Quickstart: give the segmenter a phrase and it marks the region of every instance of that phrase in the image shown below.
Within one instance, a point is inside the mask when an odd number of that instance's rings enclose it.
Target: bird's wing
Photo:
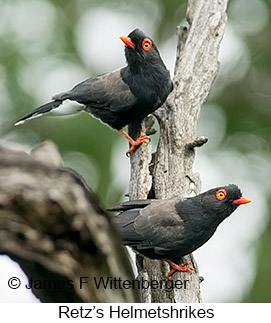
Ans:
[[[121,76],[121,69],[119,69],[110,73],[100,75],[86,80],[78,84],[69,91],[58,94],[53,97],[54,100],[64,100],[68,99],[76,101],[87,106],[98,108],[106,108],[112,111],[119,111],[128,109],[134,105],[137,101],[136,97],[134,96],[129,87],[123,80]]]
[[[132,209],[123,212],[113,219],[121,234],[121,236],[125,244],[131,246],[136,247],[138,251],[145,249],[153,249],[156,254],[161,254],[176,244],[176,234],[179,238],[184,230],[184,225],[183,221],[177,213],[175,207],[176,199],[169,200],[147,200],[152,202],[143,209]]]
[[[142,210],[141,210],[140,214],[136,219],[134,223],[135,231],[143,237],[145,242],[149,240],[150,244],[149,245],[153,247],[158,249],[170,249],[172,245],[176,243],[176,236],[178,233],[178,238],[179,240],[184,230],[184,222],[177,212],[175,208],[175,204],[180,199],[172,199],[168,200],[160,200],[154,201],[148,206]],[[145,243],[141,246],[145,248],[148,244]]]
[[[134,246],[135,246],[139,243],[140,243],[144,240],[142,236],[136,232],[134,226],[134,222],[137,216],[138,216],[141,209],[131,209],[133,210],[128,210],[121,213],[114,217],[113,218],[113,222],[114,224],[117,228],[125,245]]]

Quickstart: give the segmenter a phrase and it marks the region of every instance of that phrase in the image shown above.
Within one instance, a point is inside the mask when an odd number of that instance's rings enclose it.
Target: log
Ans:
[[[101,206],[95,195],[80,176],[73,170],[61,167],[61,158],[53,142],[46,142],[33,150],[30,156],[23,152],[0,147],[0,254],[7,255],[18,263],[29,278],[29,283],[33,285],[32,292],[43,302],[135,302],[139,301],[137,290],[133,289],[97,288],[96,284],[101,277],[132,280],[133,276],[131,267],[127,256],[121,244],[119,237],[111,223],[110,217]]]

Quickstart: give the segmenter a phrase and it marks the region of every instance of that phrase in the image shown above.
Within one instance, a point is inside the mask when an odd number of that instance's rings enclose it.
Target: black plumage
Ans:
[[[113,218],[114,223],[121,235],[124,244],[131,247],[136,251],[143,255],[153,259],[164,259],[169,262],[173,269],[172,275],[175,270],[188,271],[194,269],[181,266],[175,264],[180,258],[192,252],[200,247],[210,239],[215,232],[219,224],[231,214],[241,204],[245,204],[251,202],[251,200],[242,196],[240,190],[237,186],[232,184],[221,188],[214,188],[194,197],[182,199],[176,198],[165,200],[144,200],[124,202],[111,207],[107,210],[123,210],[120,214]]]
[[[100,120],[114,129],[119,130],[130,142],[134,147],[128,151],[130,152],[137,146],[149,138],[142,135],[138,142],[129,137],[121,128],[135,121],[140,121],[149,114],[153,112],[163,104],[173,87],[169,72],[161,59],[159,52],[154,42],[139,29],[135,29],[126,37],[120,37],[125,44],[125,55],[127,62],[127,66],[109,73],[96,76],[86,80],[78,84],[70,90],[53,96],[52,101],[36,109],[24,117],[18,120],[16,124],[20,124],[27,120],[51,111],[60,107],[64,101],[68,100],[75,101],[82,105],[81,109],[87,111]]]

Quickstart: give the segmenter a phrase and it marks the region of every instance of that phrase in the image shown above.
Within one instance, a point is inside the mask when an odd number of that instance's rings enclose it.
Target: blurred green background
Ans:
[[[176,48],[175,27],[179,24],[186,25],[185,16],[187,1],[175,0],[102,0],[0,0],[0,143],[14,148],[30,151],[33,146],[47,139],[55,141],[61,151],[65,164],[76,169],[96,192],[104,205],[120,201],[128,190],[129,170],[129,160],[124,156],[129,144],[120,135],[85,113],[70,117],[45,117],[36,119],[22,126],[14,127],[14,122],[40,105],[50,100],[53,95],[70,88],[77,83],[93,75],[110,71],[124,65],[123,45],[118,36],[127,34],[136,27],[140,27],[156,41],[165,62],[173,76]],[[228,22],[219,57],[221,68],[207,102],[203,107],[199,122],[198,134],[209,137],[209,143],[197,152],[195,171],[200,171],[204,190],[209,188],[234,182],[240,186],[245,196],[252,198],[255,203],[240,208],[221,228],[208,244],[195,253],[201,273],[206,278],[202,285],[203,300],[211,302],[271,302],[271,257],[270,192],[271,170],[270,146],[271,132],[271,47],[270,0],[231,0],[228,7]],[[32,301],[26,294],[12,295],[8,301]],[[6,266],[1,266],[2,274],[12,265],[1,257]],[[155,139],[151,143],[155,150]]]

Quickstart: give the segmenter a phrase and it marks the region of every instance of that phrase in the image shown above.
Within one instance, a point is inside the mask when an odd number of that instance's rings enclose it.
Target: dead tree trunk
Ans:
[[[138,301],[137,291],[130,289],[123,289],[97,288],[96,283],[101,277],[105,279],[109,277],[132,280],[132,271],[127,257],[123,250],[120,240],[111,223],[110,218],[99,205],[95,196],[80,177],[74,172],[60,166],[60,157],[52,143],[47,143],[34,150],[30,157],[25,153],[11,150],[0,147],[0,254],[6,254],[19,263],[26,274],[33,283],[32,291],[43,302],[134,302]]]
[[[151,145],[143,144],[131,157],[130,199],[145,199],[150,193],[152,198],[165,198],[189,196],[200,193],[201,187],[200,176],[192,170],[195,154],[195,148],[201,146],[207,142],[207,138],[203,137],[196,138],[196,127],[201,107],[207,98],[212,84],[218,72],[219,66],[218,58],[219,46],[222,39],[226,23],[226,12],[227,0],[189,0],[186,16],[189,28],[178,26],[177,31],[177,55],[174,79],[174,89],[163,106],[155,114],[160,126],[160,140],[155,154],[151,156]],[[192,255],[188,255],[182,261],[190,261],[196,270],[192,273],[175,273],[172,279],[189,280],[188,288],[168,292],[164,290],[155,289],[141,290],[141,302],[201,302],[200,287],[200,278],[196,263]],[[137,261],[139,276],[147,280],[151,279],[164,280],[169,269],[167,264],[162,261],[148,259],[144,257],[138,256]],[[131,135],[135,136],[142,132],[149,132],[149,120],[142,123],[142,127],[135,126],[129,128]]]

